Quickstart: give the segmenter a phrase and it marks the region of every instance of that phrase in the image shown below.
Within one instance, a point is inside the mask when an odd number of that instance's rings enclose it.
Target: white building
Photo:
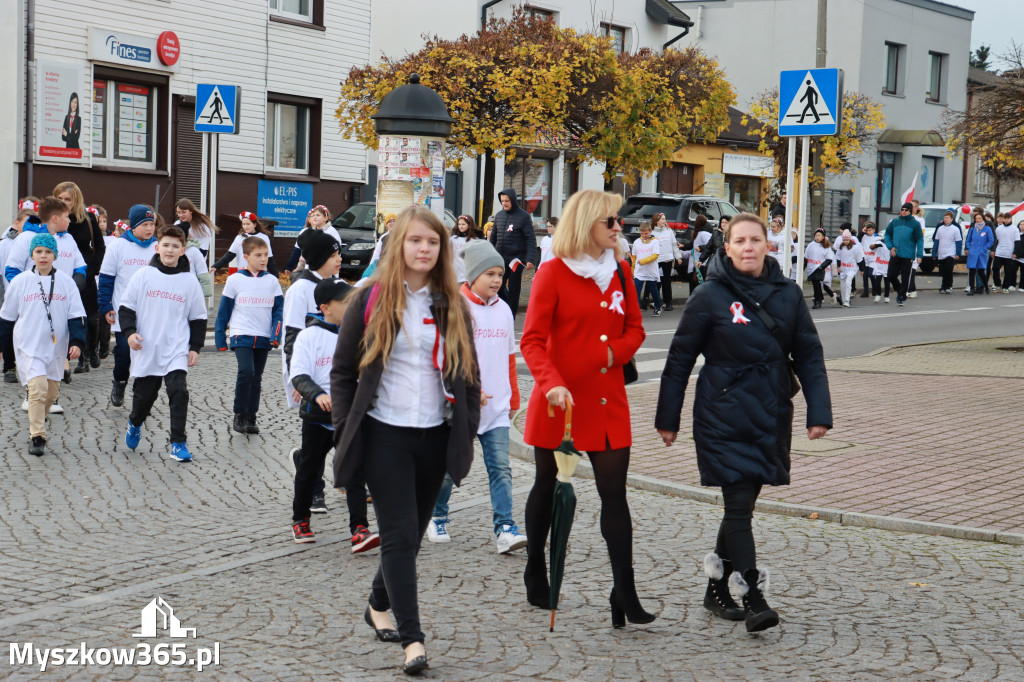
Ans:
[[[945,109],[963,110],[965,106],[973,12],[937,0],[875,0],[871,2],[831,0],[827,3],[826,67],[843,69],[845,91],[858,91],[882,103],[887,125],[875,152],[855,160],[864,171],[860,176],[829,179],[828,190],[854,190],[847,221],[887,220],[898,212],[899,197],[919,172],[915,195],[921,202],[956,203],[962,199],[963,159],[949,159],[936,130]],[[688,13],[696,24],[679,45],[697,45],[718,59],[738,94],[737,107],[745,111],[758,94],[778,84],[780,70],[814,68],[816,60],[817,0],[694,0],[674,3]]]
[[[196,85],[204,82],[240,86],[239,133],[219,135],[216,219],[229,236],[237,229],[239,212],[248,210],[282,226],[304,217],[309,204],[325,204],[335,215],[349,206],[365,179],[365,152],[360,144],[340,138],[334,114],[339,86],[351,67],[369,61],[370,5],[362,0],[95,0],[82,4],[34,0],[34,59],[26,66],[27,0],[7,0],[20,18],[16,32],[4,28],[3,54],[10,57],[2,78],[19,97],[6,98],[0,109],[0,147],[15,163],[0,169],[0,184],[9,214],[15,195],[48,195],[59,181],[72,180],[82,188],[87,202],[102,204],[113,218],[125,218],[131,203],[153,203],[165,217],[172,218],[174,200],[185,196],[200,204],[204,136],[194,132]],[[31,180],[25,161],[25,95],[31,85]],[[281,196],[297,201],[289,215]],[[71,93],[77,94],[78,109],[71,116]],[[70,123],[72,135],[61,133]]]

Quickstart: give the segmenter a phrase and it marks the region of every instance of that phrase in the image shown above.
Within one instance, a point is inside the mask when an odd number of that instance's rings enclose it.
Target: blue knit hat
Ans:
[[[142,204],[137,204],[132,206],[129,212],[129,229],[134,229],[139,225],[146,221],[155,222],[156,218],[154,211],[147,206]]]
[[[37,233],[30,242],[30,255],[38,247],[43,247],[50,250],[54,255],[55,258],[59,256],[59,253],[56,240],[49,232],[45,232],[41,233]]]

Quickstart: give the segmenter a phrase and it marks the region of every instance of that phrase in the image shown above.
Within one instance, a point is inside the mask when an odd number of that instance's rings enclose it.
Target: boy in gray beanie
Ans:
[[[512,516],[512,483],[508,449],[510,420],[520,403],[516,370],[514,321],[511,309],[498,295],[504,276],[504,261],[492,244],[484,240],[473,240],[464,247],[460,255],[465,260],[467,281],[461,290],[474,321],[474,339],[481,379],[481,390],[487,397],[486,405],[482,405],[478,435],[489,480],[493,516],[492,520],[498,553],[504,554],[525,547],[527,539],[519,530]],[[428,527],[428,540],[440,543],[450,542],[448,511],[453,481],[446,475]]]

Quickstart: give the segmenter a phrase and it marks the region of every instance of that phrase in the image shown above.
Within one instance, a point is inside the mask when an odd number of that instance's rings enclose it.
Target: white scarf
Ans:
[[[578,258],[563,258],[562,260],[572,272],[581,277],[593,280],[603,293],[607,290],[616,271],[617,263],[613,249],[606,249],[597,260],[585,253]]]

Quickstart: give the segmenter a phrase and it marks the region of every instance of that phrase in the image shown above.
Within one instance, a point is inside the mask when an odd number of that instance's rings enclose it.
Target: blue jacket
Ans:
[[[98,285],[98,302],[100,315],[104,315],[109,312],[113,311],[112,301],[112,297],[116,276],[100,273]],[[143,247],[148,246],[156,240],[155,236],[151,236],[149,239],[143,240],[138,239],[131,230],[126,230],[120,238],[127,239]]]
[[[967,261],[967,267],[973,269],[982,269],[986,268],[989,260],[989,253],[994,241],[994,233],[991,226],[985,224],[980,228],[973,226],[969,231],[965,243],[965,248],[968,252]]]
[[[36,233],[48,233],[48,228],[46,224],[39,223],[38,221],[34,222],[27,220],[23,227],[23,232]],[[8,282],[23,271],[15,267],[4,264],[4,277]],[[74,270],[73,277],[81,290],[83,284],[87,269],[86,267],[81,267]],[[81,275],[81,277],[76,277],[74,276]]]
[[[226,333],[235,302],[233,298],[222,296],[215,325],[215,340],[216,348],[221,351],[238,347],[258,349],[266,349],[280,346],[283,330],[283,312],[284,296],[276,296],[273,303],[270,336],[233,335],[228,343]],[[265,270],[258,273],[257,277],[274,276]],[[239,270],[244,276],[253,277],[249,269]]]
[[[897,257],[908,259],[923,258],[924,252],[924,240],[923,231],[919,222],[912,216],[894,218],[886,227],[884,240],[887,248],[891,249],[895,247]]]

